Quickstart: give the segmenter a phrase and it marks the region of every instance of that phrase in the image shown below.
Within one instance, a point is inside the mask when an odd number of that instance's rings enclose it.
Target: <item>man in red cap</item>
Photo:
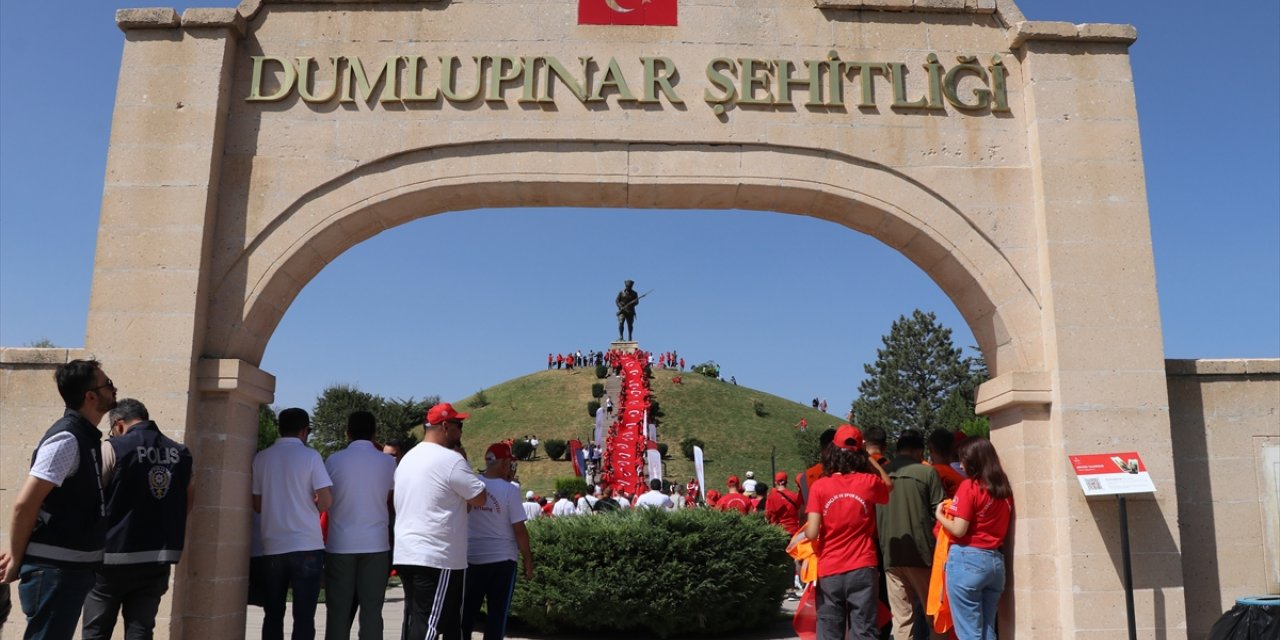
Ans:
[[[728,492],[719,501],[716,506],[722,511],[735,510],[745,515],[750,512],[751,504],[748,498],[743,494],[739,492],[740,483],[739,478],[735,475],[730,475],[727,481]]]
[[[518,487],[508,481],[514,458],[510,446],[504,443],[490,445],[485,454],[486,468],[481,477],[488,496],[484,505],[472,509],[468,517],[468,563],[462,623],[463,637],[469,638],[482,604],[486,604],[485,640],[502,640],[505,636],[505,627],[517,573],[517,552],[523,561],[523,573],[526,580],[533,579],[534,566],[525,522],[527,515],[521,505]]]
[[[468,538],[467,505],[482,507],[489,501],[485,484],[471,469],[466,460],[454,449],[460,444],[463,421],[470,415],[457,412],[448,402],[434,405],[427,413],[422,443],[406,453],[395,474],[395,544],[393,562],[405,590],[404,622],[402,640],[436,640],[442,633],[448,640],[460,640],[464,577],[468,562]]]
[[[774,477],[774,488],[769,493],[766,499],[766,519],[771,523],[779,526],[785,530],[789,536],[794,534],[800,527],[801,500],[799,495],[787,488],[788,479],[786,471],[778,471]]]

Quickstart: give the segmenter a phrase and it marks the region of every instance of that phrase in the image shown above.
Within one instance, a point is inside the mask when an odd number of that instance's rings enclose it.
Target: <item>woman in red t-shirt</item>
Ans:
[[[876,531],[875,505],[888,503],[892,481],[880,465],[871,459],[864,448],[862,435],[856,427],[844,425],[837,429],[833,443],[822,451],[824,475],[814,482],[808,494],[805,536],[813,541],[818,560],[817,603],[817,639],[822,640],[839,640],[846,638],[872,640],[876,638],[875,622],[878,597],[878,563],[875,545]]]
[[[938,522],[953,537],[945,569],[947,594],[954,627],[959,640],[995,640],[997,606],[1006,582],[1004,558],[1000,548],[1008,532],[1013,507],[1011,487],[993,446],[986,438],[969,438],[958,447],[957,456],[968,478],[962,482],[949,508],[945,510],[940,503],[935,514]]]

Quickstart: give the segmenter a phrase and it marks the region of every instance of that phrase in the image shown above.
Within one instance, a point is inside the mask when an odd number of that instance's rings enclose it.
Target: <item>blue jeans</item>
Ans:
[[[94,584],[96,572],[92,569],[69,569],[39,562],[24,562],[20,568],[19,597],[22,609],[27,618],[27,626],[23,640],[70,640],[75,633],[86,597]]]
[[[946,567],[946,587],[954,626],[958,640],[995,640],[998,603],[1005,585],[1005,567],[1003,554],[999,551],[952,545],[949,551]]]
[[[462,617],[462,629],[466,638],[470,638],[483,602],[487,607],[484,640],[503,640],[505,636],[505,629],[517,575],[517,562],[508,560],[494,563],[468,565],[464,595],[464,605]]]
[[[262,640],[283,640],[283,620],[289,589],[293,591],[293,621],[292,640],[315,640],[315,615],[324,567],[324,549],[263,556],[264,614]]]

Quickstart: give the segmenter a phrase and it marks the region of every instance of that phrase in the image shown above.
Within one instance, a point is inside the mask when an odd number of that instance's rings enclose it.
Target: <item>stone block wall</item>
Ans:
[[[1167,378],[1179,509],[1188,638],[1206,637],[1213,624],[1241,596],[1280,593],[1280,514],[1276,513],[1280,494],[1280,365],[1280,360],[1167,360]]]

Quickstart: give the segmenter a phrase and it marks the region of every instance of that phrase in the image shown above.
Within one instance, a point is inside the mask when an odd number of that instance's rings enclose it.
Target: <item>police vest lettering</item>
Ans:
[[[144,460],[152,464],[171,465],[176,464],[180,458],[180,453],[177,448],[167,447],[163,448],[159,447],[138,446],[136,450],[135,454],[140,460]]]

